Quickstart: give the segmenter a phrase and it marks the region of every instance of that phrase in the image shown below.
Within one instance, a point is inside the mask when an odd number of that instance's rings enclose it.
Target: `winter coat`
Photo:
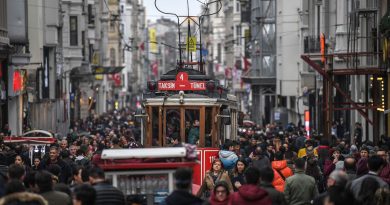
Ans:
[[[114,187],[110,184],[105,182],[100,182],[93,185],[93,186],[96,191],[96,200],[95,205],[104,205],[109,204],[124,205],[125,203],[125,197],[122,191]]]
[[[218,201],[216,198],[216,196],[214,192],[211,195],[209,200],[207,204],[212,205],[228,205],[230,201],[230,196],[232,195],[228,195],[226,199],[223,201]]]
[[[202,205],[204,201],[188,192],[179,190],[176,190],[174,191],[159,204],[162,205]]]
[[[207,170],[206,175],[200,188],[196,196],[201,197],[204,193],[211,194],[212,190],[213,190],[216,183],[220,181],[224,181],[228,184],[229,188],[229,192],[233,192],[233,187],[228,174],[226,171],[220,171],[220,173],[219,173],[216,181],[214,181],[211,175],[212,174],[209,170],[208,172]]]
[[[194,146],[197,142],[199,138],[199,127],[193,127],[189,130],[188,137],[188,143],[190,144],[194,144]]]
[[[239,173],[236,174],[232,173],[230,175],[229,173],[230,180],[231,178],[231,184],[232,182],[234,192],[238,191],[238,188],[236,188],[235,183],[238,182],[242,185],[245,184],[245,180],[244,175],[242,172],[241,174]]]
[[[272,167],[274,171],[274,179],[272,183],[272,184],[275,188],[277,190],[281,192],[285,191],[284,190],[285,180],[289,177],[293,175],[293,174],[292,170],[288,167],[287,166],[287,161],[285,160],[281,160],[277,161],[273,161],[272,163]],[[282,174],[283,176],[279,175]]]
[[[269,195],[272,201],[272,205],[287,205],[286,201],[285,200],[283,192],[281,192],[275,189],[275,187],[270,183],[261,182],[260,185],[260,187],[264,189]]]
[[[358,198],[362,184],[363,180],[367,178],[372,178],[378,182],[379,186],[379,187],[384,188],[389,188],[389,185],[378,176],[376,174],[369,172],[369,173],[362,176],[352,181],[351,184],[350,188],[352,192],[355,197],[355,199]]]
[[[358,177],[363,175],[367,174],[369,170],[368,171],[368,167],[367,162],[368,164],[368,159],[366,158],[360,158],[357,163],[356,166],[357,168],[356,173]]]
[[[225,170],[228,170],[233,169],[238,159],[237,155],[234,152],[226,150],[222,150],[220,151],[219,152],[219,158],[221,161]]]
[[[72,174],[71,167],[66,162],[61,159],[59,159],[54,163],[52,163],[50,159],[46,160],[48,161],[42,161],[40,165],[40,168],[43,169],[47,169],[51,163],[52,164],[56,164],[61,167],[61,173],[59,177],[59,182],[67,184],[68,183],[68,179],[70,178]]]
[[[284,194],[286,201],[289,205],[305,205],[310,204],[311,200],[315,198],[318,194],[318,190],[316,184],[316,182],[314,178],[308,175],[304,174],[304,172],[300,170],[297,170],[295,174],[292,176],[286,179]]]
[[[386,165],[384,166],[379,174],[379,175],[383,180],[389,184],[390,184],[390,163],[386,163]]]
[[[261,204],[262,205],[272,205],[272,201],[268,193],[263,189],[256,185],[248,184],[241,186],[238,191],[233,193],[229,204],[232,205],[257,205]]]
[[[17,192],[19,193],[14,193],[1,198],[0,201],[0,205],[6,205],[10,204],[15,205],[49,205],[47,201],[41,196],[37,194],[28,192]]]
[[[307,149],[305,148],[301,148],[298,152],[298,158],[301,158],[306,157],[307,153]],[[318,156],[317,150],[315,149],[313,149],[314,155],[317,156]]]
[[[71,205],[72,203],[72,199],[66,194],[62,192],[56,191],[47,191],[49,192],[40,193],[41,196],[47,201],[49,205]]]

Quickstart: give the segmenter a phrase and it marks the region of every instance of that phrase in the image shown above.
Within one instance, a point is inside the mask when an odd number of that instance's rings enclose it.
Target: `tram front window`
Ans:
[[[197,144],[200,134],[200,127],[199,129],[200,123],[199,118],[200,114],[199,109],[186,109],[185,111],[186,137],[186,142],[188,142],[190,144]]]
[[[157,107],[153,107],[152,110],[152,146],[158,146],[159,142],[158,143],[159,135],[159,108]]]

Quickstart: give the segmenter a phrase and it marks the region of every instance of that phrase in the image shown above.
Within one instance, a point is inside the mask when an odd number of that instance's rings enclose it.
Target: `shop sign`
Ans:
[[[206,90],[206,83],[203,81],[189,81],[188,78],[188,74],[185,72],[179,72],[176,77],[176,81],[159,81],[158,84],[158,90],[163,91],[178,91],[182,90],[182,91],[186,90],[199,91]]]

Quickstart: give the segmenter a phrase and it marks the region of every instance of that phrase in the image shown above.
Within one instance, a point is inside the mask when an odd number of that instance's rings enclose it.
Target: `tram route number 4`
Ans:
[[[190,90],[197,91],[206,90],[206,83],[202,81],[189,81],[188,78],[188,74],[185,72],[179,72],[176,77],[176,80],[174,81],[159,81],[158,84],[158,90],[163,91],[171,91]]]

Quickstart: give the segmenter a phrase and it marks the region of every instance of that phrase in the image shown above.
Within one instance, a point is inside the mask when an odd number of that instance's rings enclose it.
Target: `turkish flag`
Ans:
[[[18,70],[15,70],[13,76],[13,91],[20,91],[22,86],[22,81],[20,73]]]
[[[144,46],[144,42],[142,42],[139,47],[143,52],[145,48]]]

